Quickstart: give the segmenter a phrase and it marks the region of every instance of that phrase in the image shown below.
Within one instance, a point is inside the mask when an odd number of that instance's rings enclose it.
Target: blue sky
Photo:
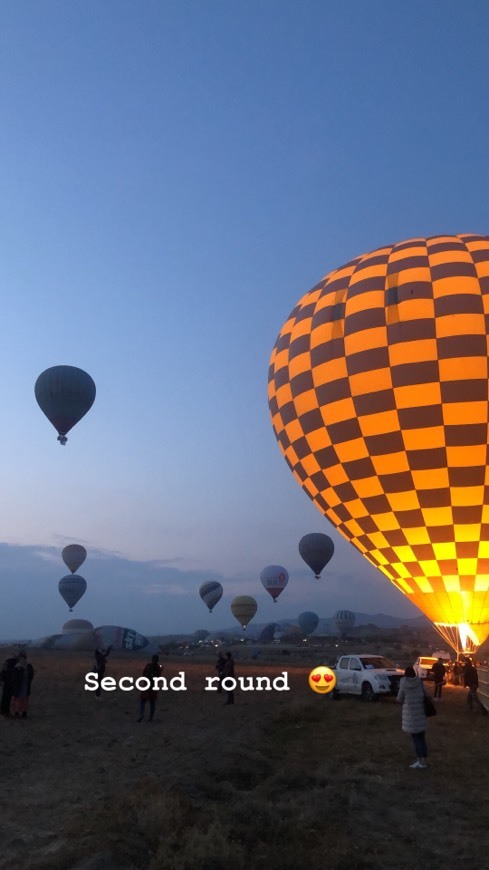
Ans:
[[[277,447],[267,412],[267,368],[276,335],[298,299],[328,271],[375,247],[419,235],[452,232],[487,232],[487,162],[489,127],[486,88],[489,11],[485,2],[325,2],[192,0],[42,1],[4,5],[0,31],[0,179],[2,326],[0,346],[2,426],[2,542],[10,544],[0,562],[5,581],[0,636],[55,632],[67,616],[56,587],[65,567],[52,562],[52,580],[46,576],[46,555],[70,542],[82,542],[89,552],[85,574],[89,589],[73,614],[95,622],[132,622],[144,633],[207,627],[207,614],[196,593],[200,580],[220,578],[228,591],[223,609],[235,594],[257,594],[260,618],[290,618],[306,608],[327,616],[338,608],[416,616],[417,611],[331,528],[296,484]],[[62,447],[34,401],[33,386],[40,371],[57,364],[77,365],[90,373],[98,386],[95,404]],[[325,531],[333,537],[337,553],[320,585],[309,579],[296,549],[299,538],[310,531]],[[259,584],[260,569],[273,562],[287,566],[291,579],[276,608]],[[13,556],[22,563],[21,596],[8,590]],[[159,591],[147,591],[155,581],[148,563],[165,564]],[[98,560],[111,569],[106,580]]]

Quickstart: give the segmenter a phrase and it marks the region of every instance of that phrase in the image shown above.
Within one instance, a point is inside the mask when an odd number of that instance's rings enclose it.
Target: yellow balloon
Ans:
[[[299,301],[281,331],[272,354],[269,381],[269,404],[275,433],[284,456],[302,487],[327,519],[408,598],[431,619],[442,636],[458,651],[473,651],[489,636],[489,477],[488,448],[489,236],[461,235],[413,239],[363,255],[331,273]]]
[[[255,599],[250,596],[237,596],[231,603],[231,611],[244,630],[257,611],[257,603]]]

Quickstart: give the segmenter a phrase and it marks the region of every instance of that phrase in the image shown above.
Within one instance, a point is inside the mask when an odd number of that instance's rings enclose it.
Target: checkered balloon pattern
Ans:
[[[274,430],[285,459],[304,490],[330,522],[432,620],[445,639],[457,650],[474,650],[489,636],[489,493],[488,436],[489,236],[459,235],[412,239],[359,257],[331,273],[301,299],[282,328],[272,353],[269,376],[269,403]]]

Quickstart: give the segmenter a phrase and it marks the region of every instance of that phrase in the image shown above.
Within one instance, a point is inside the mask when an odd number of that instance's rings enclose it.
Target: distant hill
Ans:
[[[357,629],[362,626],[375,626],[382,629],[406,627],[416,630],[425,628],[431,625],[430,621],[423,615],[413,618],[398,617],[380,613],[374,614],[355,613],[355,626],[351,634],[355,634]],[[150,643],[161,643],[190,641],[195,642],[195,635],[191,632],[187,634],[176,634],[148,636]],[[314,635],[336,635],[337,630],[332,617],[321,617]],[[208,639],[223,637],[236,636],[241,634],[240,626],[228,626],[213,630]],[[243,635],[255,640],[269,623],[262,622],[260,623],[250,623]],[[298,623],[295,619],[283,619],[278,623],[282,629]]]

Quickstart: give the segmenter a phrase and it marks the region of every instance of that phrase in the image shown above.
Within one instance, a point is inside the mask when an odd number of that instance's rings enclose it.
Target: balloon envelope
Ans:
[[[465,235],[413,239],[358,257],[328,275],[299,301],[283,328],[272,353],[269,383],[269,402],[276,437],[293,473],[320,511],[374,565],[427,616],[456,652],[474,650],[489,636],[489,579],[488,392],[489,236]]]
[[[244,630],[257,611],[257,603],[255,599],[249,596],[236,596],[231,603],[231,611]]]
[[[308,635],[313,633],[316,629],[318,625],[319,619],[318,614],[311,612],[304,612],[299,615],[298,619],[298,623],[304,634]]]
[[[90,409],[95,399],[96,391],[95,384],[91,376],[81,369],[71,366],[62,365],[49,368],[40,374],[35,383],[35,397],[42,411],[58,432],[58,439],[62,444],[66,444],[66,435],[73,427]]]
[[[316,579],[320,579],[321,572],[328,563],[332,557],[334,552],[334,544],[330,537],[322,533],[311,533],[302,537],[299,543],[299,553],[308,566],[312,569],[315,575]]]
[[[60,594],[68,605],[70,610],[70,612],[86,591],[87,585],[86,580],[78,574],[72,574],[64,577],[60,580],[58,586]]]
[[[133,651],[145,648],[149,642],[147,638],[141,635],[133,629],[110,625],[104,625],[94,629],[94,634],[96,645],[102,648],[107,648],[110,644],[115,649]]]
[[[62,558],[65,564],[73,574],[75,573],[85,560],[87,553],[86,549],[82,546],[77,544],[69,544],[62,551]]]
[[[355,615],[352,611],[346,610],[339,610],[333,615],[333,620],[340,634],[344,636],[354,627],[355,621]]]
[[[194,637],[199,641],[204,641],[210,634],[210,632],[206,630],[202,629],[194,631]]]
[[[218,581],[208,581],[201,585],[199,589],[199,595],[211,613],[216,604],[219,602],[223,594],[223,587]]]
[[[278,597],[286,586],[288,582],[289,576],[287,571],[283,566],[275,565],[269,565],[262,570],[260,577],[262,583],[264,587],[276,603],[277,596]]]
[[[92,623],[86,620],[82,619],[73,619],[68,621],[63,625],[62,629],[62,633],[91,632],[93,632],[93,627]]]

